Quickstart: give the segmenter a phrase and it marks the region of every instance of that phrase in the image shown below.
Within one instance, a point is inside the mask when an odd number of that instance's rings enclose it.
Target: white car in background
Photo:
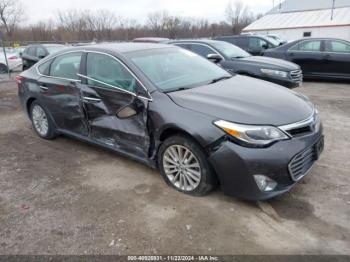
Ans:
[[[22,66],[22,61],[20,53],[22,51],[19,49],[13,49],[11,50],[7,50],[6,53],[8,64],[8,68],[7,66],[5,56],[3,51],[0,52],[0,74],[7,73],[8,73],[8,69],[10,69],[10,71],[20,70]]]

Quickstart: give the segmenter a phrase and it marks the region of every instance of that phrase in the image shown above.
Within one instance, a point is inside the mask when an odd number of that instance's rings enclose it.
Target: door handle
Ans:
[[[89,97],[83,97],[84,102],[91,103],[96,103],[101,102],[101,99],[97,98]]]
[[[41,90],[45,91],[48,90],[48,87],[44,86],[45,85],[41,85],[39,86]]]

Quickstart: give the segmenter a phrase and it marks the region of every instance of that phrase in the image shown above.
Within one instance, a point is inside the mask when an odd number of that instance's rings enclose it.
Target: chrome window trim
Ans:
[[[92,51],[88,50],[84,52],[87,53],[92,53],[104,55],[108,56],[115,60],[123,66],[141,85],[148,95],[149,97],[138,96],[137,94],[126,90],[116,86],[110,85],[98,80],[96,80],[87,76],[81,75],[79,74],[81,77],[95,81],[107,86],[111,87],[130,94],[136,97],[138,97],[149,101],[153,101],[153,99],[148,90],[143,84],[137,76],[124,64],[121,60],[110,54],[98,51]]]
[[[306,39],[304,40],[303,40],[297,43],[288,49],[287,52],[299,52],[304,53],[306,52],[311,53],[309,52],[314,53],[324,53],[321,50],[322,45],[322,41],[324,41],[322,38],[321,40],[319,39],[315,40],[311,39]],[[318,51],[313,51],[297,50],[292,50],[293,48],[302,43],[307,42],[317,42],[315,41],[320,41],[321,45],[320,46],[320,50]]]
[[[78,83],[81,83],[81,80],[77,79],[72,79],[61,77],[59,77],[51,76],[40,73],[39,69],[39,65],[40,66],[45,63],[51,61],[49,60],[53,60],[59,56],[72,53],[79,53],[79,52],[83,54],[84,52],[84,50],[79,50],[75,51],[69,51],[64,53],[58,54],[54,56],[47,59],[43,59],[43,61],[40,61],[35,67],[37,74],[43,77],[45,77],[55,79],[65,80]]]
[[[342,55],[346,54],[350,55],[350,51],[348,52],[338,52],[328,51],[326,50],[327,44],[326,42],[328,41],[329,42],[340,42],[350,46],[350,43],[344,40],[337,40],[339,39],[335,40],[328,39],[324,40],[325,42],[325,49],[324,53],[338,54],[342,54]]]
[[[111,85],[95,79],[87,76],[85,76],[81,74],[77,74],[78,76],[92,81],[97,82],[103,85],[110,87],[119,91],[122,92],[129,94],[135,97],[136,97],[150,101],[153,101],[149,99],[151,98],[147,98],[142,96],[138,96],[138,95],[134,93],[119,87]],[[99,86],[98,88],[100,88]],[[102,86],[101,88],[103,88]]]
[[[144,89],[148,95],[149,97],[138,96],[138,95],[132,92],[110,85],[101,82],[100,83],[130,94],[136,97],[144,99],[151,102],[153,101],[153,99],[149,91],[135,74],[119,59],[116,57],[110,54],[104,52],[91,50],[80,49],[78,50],[73,50],[58,54],[52,57],[45,59],[44,59],[38,63],[35,67],[37,74],[41,76],[50,78],[67,80],[70,81],[74,82],[81,83],[81,80],[63,78],[61,77],[57,77],[45,75],[40,73],[39,70],[39,66],[49,61],[54,59],[59,56],[72,53],[80,53],[78,52],[87,53],[93,53],[105,55],[110,57],[114,59],[120,63],[141,85]],[[76,74],[80,77],[88,78],[89,77],[80,74]],[[93,81],[99,82],[98,80],[93,79],[89,78]]]
[[[225,58],[216,50],[212,47],[206,44],[193,42],[185,42],[181,43],[183,42],[177,43],[175,41],[174,45],[187,45],[185,44],[194,45],[198,45],[206,47],[212,50],[214,53],[219,55],[223,60],[224,62],[225,60]],[[188,51],[190,51],[202,57],[202,56],[191,50]],[[207,59],[206,56],[205,58]],[[187,48],[186,50],[188,50]]]

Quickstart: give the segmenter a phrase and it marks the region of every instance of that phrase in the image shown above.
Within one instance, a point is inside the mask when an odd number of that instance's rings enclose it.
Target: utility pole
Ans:
[[[332,7],[331,16],[331,20],[333,20],[334,16],[335,0],[332,0]]]

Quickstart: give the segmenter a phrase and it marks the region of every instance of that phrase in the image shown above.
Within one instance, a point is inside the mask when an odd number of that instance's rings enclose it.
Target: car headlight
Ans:
[[[272,76],[276,76],[285,78],[288,77],[288,72],[276,70],[268,69],[261,69],[261,72],[268,75]]]
[[[213,123],[233,138],[240,142],[242,142],[246,145],[255,146],[266,146],[276,141],[289,139],[290,137],[288,135],[278,128],[273,126],[244,125],[230,122],[222,120],[219,120]]]

